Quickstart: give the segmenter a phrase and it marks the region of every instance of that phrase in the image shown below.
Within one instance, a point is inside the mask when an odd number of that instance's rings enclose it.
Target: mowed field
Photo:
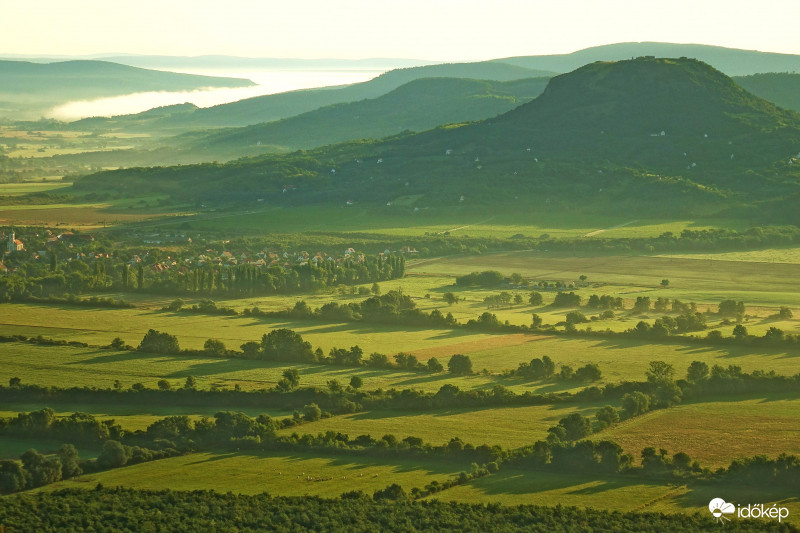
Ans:
[[[182,219],[193,229],[218,231],[261,232],[266,227],[273,233],[307,232],[366,233],[396,237],[431,234],[479,237],[497,237],[506,238],[516,235],[538,237],[544,234],[557,238],[593,236],[614,237],[654,237],[669,231],[678,234],[685,229],[699,230],[723,227],[734,229],[746,229],[742,222],[730,219],[683,220],[667,219],[633,219],[629,216],[586,214],[533,208],[526,201],[501,211],[496,209],[472,206],[439,207],[415,205],[420,198],[412,197],[394,198],[394,206],[359,204],[350,206],[330,207],[323,206],[282,208],[274,207],[255,209],[242,213],[199,215],[190,219]]]
[[[281,432],[286,434],[299,433],[318,433],[330,430],[345,433],[352,437],[368,433],[376,439],[390,433],[400,440],[409,436],[421,437],[425,442],[437,445],[445,444],[455,437],[476,446],[483,444],[499,445],[505,448],[518,448],[546,438],[548,428],[558,424],[559,419],[577,412],[589,417],[604,404],[591,404],[565,403],[556,405],[482,408],[471,409],[463,408],[441,409],[424,412],[390,411],[376,411],[343,415],[306,424],[299,431],[293,428]]]
[[[528,251],[494,253],[477,256],[456,256],[415,261],[407,263],[407,272],[411,274],[456,276],[483,270],[497,270],[507,275],[517,272],[532,280],[578,282],[581,275],[587,275],[589,283],[609,285],[617,289],[616,293],[596,287],[579,291],[585,294],[607,294],[633,299],[637,296],[676,298],[685,302],[714,303],[727,299],[743,300],[748,305],[777,306],[781,305],[800,306],[800,293],[796,289],[796,281],[800,275],[800,264],[677,258],[675,257],[578,255]],[[668,279],[670,283],[666,289],[660,286],[662,279]],[[627,287],[622,293],[618,290]]]
[[[725,496],[724,500],[743,505],[761,503],[770,508],[773,503],[789,509],[788,523],[800,523],[800,498],[788,494],[785,488],[753,488],[745,486],[728,484],[723,485],[695,483],[688,485],[664,484],[625,476],[590,476],[574,474],[539,472],[508,468],[494,475],[478,479],[429,497],[447,501],[465,502],[474,504],[492,502],[508,505],[528,504],[552,506],[560,505],[612,510],[675,513],[708,513],[708,502],[715,497]]]
[[[245,494],[267,493],[284,496],[309,496],[334,497],[348,491],[361,490],[368,494],[397,482],[408,492],[412,487],[423,487],[435,480],[441,483],[461,471],[470,469],[468,464],[420,459],[374,458],[350,456],[317,456],[301,453],[283,454],[272,452],[203,452],[130,466],[59,482],[40,489],[48,491],[66,487],[92,488],[98,483],[108,486],[123,486],[140,489],[207,490]]]
[[[782,453],[800,455],[800,425],[797,420],[800,409],[800,396],[785,394],[770,394],[753,397],[730,397],[713,401],[681,404],[668,409],[653,411],[623,422],[599,434],[597,438],[607,438],[617,442],[638,460],[642,449],[649,446],[667,449],[671,455],[680,451],[687,453],[694,460],[698,460],[702,466],[715,468],[729,465],[732,459],[764,454],[773,458]]]

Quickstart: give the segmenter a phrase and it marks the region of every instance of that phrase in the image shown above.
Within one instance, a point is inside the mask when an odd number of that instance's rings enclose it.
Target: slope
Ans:
[[[0,91],[0,98],[15,105],[16,109],[28,108],[43,109],[75,99],[88,99],[148,91],[169,91],[190,90],[205,87],[243,87],[253,85],[252,81],[235,78],[223,78],[149,70],[101,61],[76,60],[42,64],[23,61],[0,60],[0,77],[3,81]]]
[[[420,208],[467,203],[480,203],[524,208],[673,211],[691,212],[712,206],[718,210],[789,196],[798,192],[800,166],[789,164],[789,159],[800,151],[800,116],[749,94],[725,75],[697,60],[640,58],[636,60],[591,64],[551,80],[541,97],[497,117],[469,125],[441,127],[418,134],[405,134],[382,141],[354,142],[280,156],[265,156],[224,165],[210,164],[177,168],[120,171],[97,174],[76,182],[76,190],[112,187],[118,191],[158,190],[179,199],[219,203],[264,201],[263,205],[290,205],[298,203],[381,202],[414,195]]]
[[[263,153],[270,147],[279,147],[287,149],[309,148],[359,138],[383,138],[406,130],[421,131],[430,129],[442,124],[480,120],[503,113],[538,96],[547,84],[547,77],[504,82],[447,78],[432,78],[411,81],[380,97],[326,107],[283,120],[241,128],[187,136],[177,139],[186,150],[200,150],[209,157],[220,159]]]
[[[770,53],[705,45],[650,42],[629,42],[593,47],[562,55],[534,56],[523,56],[498,59],[502,62],[527,68],[549,70],[559,72],[568,72],[588,63],[599,61],[617,61],[644,56],[667,57],[686,57],[698,59],[731,76],[741,76],[769,72],[800,72],[800,56],[787,54]]]

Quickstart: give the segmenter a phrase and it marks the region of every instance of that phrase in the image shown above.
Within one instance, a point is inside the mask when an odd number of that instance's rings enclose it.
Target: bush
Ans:
[[[448,369],[450,373],[457,375],[467,375],[472,373],[472,363],[468,355],[454,354],[450,359],[448,363]]]
[[[178,341],[176,337],[167,333],[160,332],[150,329],[145,335],[137,349],[138,351],[150,353],[176,354],[180,352]]]

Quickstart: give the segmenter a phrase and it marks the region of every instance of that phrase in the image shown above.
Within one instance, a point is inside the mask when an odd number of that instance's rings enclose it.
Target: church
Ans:
[[[7,249],[8,252],[19,252],[24,250],[24,245],[21,240],[16,239],[14,230],[11,229],[8,240]]]

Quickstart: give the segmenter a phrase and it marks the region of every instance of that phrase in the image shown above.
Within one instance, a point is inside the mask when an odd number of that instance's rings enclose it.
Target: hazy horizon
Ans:
[[[176,0],[168,3],[146,0],[131,4],[110,3],[97,0],[56,1],[42,0],[34,3],[12,0],[4,2],[4,16],[0,23],[0,55],[76,55],[113,54],[192,56],[207,55],[309,59],[314,58],[422,58],[438,61],[468,61],[524,55],[560,54],[609,43],[648,41],[712,45],[777,53],[800,54],[800,40],[795,25],[800,13],[800,3],[784,0],[770,0],[733,6],[720,0],[680,0],[668,4],[632,3],[620,0],[599,3],[588,0],[531,3],[517,0],[501,0],[490,5],[482,2],[445,0],[432,3],[415,0],[377,5],[363,0],[346,0],[335,5],[317,0],[300,3],[256,3],[246,0],[232,0],[223,6],[213,2]]]

